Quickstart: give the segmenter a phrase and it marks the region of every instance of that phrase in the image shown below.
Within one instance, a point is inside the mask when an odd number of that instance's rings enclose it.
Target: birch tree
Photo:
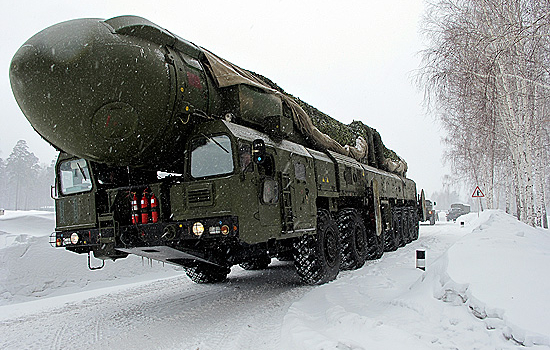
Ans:
[[[545,160],[548,153],[548,143],[543,143],[543,137],[548,128],[549,61],[550,5],[548,1],[518,0],[441,0],[428,5],[423,28],[430,45],[422,53],[423,61],[419,77],[420,84],[425,89],[428,105],[436,112],[448,134],[445,142],[448,147],[446,156],[451,159],[455,171],[462,172],[470,181],[483,186],[486,190],[488,204],[492,207],[496,190],[497,176],[505,175],[513,186],[518,218],[531,225],[542,224],[542,218],[545,214]],[[510,171],[501,171],[501,167],[507,167]]]

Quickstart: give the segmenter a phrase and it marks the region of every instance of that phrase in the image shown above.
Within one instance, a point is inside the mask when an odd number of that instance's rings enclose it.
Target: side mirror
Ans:
[[[434,208],[437,204],[436,202],[433,202],[433,203]]]
[[[254,163],[258,164],[262,164],[264,161],[266,157],[266,149],[264,141],[261,139],[257,139],[253,141],[252,146],[252,155]]]

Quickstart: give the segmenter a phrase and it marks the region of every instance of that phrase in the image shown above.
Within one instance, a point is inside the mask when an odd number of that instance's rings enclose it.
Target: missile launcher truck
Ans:
[[[435,221],[438,220],[437,217],[437,212],[434,207],[436,204],[436,202],[433,202],[427,199],[425,200],[426,212],[426,220],[430,222],[428,223],[431,225],[435,225]]]
[[[229,275],[231,266],[239,264],[246,269],[265,269],[274,257],[284,260],[293,260],[298,274],[305,284],[320,284],[335,279],[340,269],[359,269],[366,260],[380,257],[385,250],[394,250],[417,238],[419,221],[424,219],[422,195],[418,197],[415,182],[405,177],[405,164],[384,147],[377,132],[358,122],[348,126],[340,124],[286,93],[267,78],[240,68],[140,17],[123,16],[110,19],[77,19],[54,25],[33,36],[15,53],[10,68],[11,86],[19,106],[35,130],[60,152],[56,165],[56,183],[52,189],[56,210],[56,225],[51,244],[74,252],[88,254],[89,268],[95,269],[90,262],[91,255],[102,260],[124,258],[131,254],[182,266],[194,282],[221,282]],[[343,146],[335,138],[357,137],[356,147]],[[320,131],[328,122],[336,126],[333,138]]]

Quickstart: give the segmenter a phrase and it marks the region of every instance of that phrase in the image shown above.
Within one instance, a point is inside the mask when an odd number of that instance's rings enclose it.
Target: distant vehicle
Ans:
[[[4,213],[5,213],[3,208],[0,208],[0,215],[4,215]]]
[[[429,219],[430,225],[434,225],[436,220],[436,210],[433,208],[436,204],[436,202],[433,202],[433,205],[431,200],[427,200],[426,198],[425,202],[426,210],[426,221],[428,221]]]
[[[467,214],[470,212],[470,206],[466,204],[456,203],[452,204],[450,209],[446,216],[447,221],[456,221],[457,218],[462,215]]]

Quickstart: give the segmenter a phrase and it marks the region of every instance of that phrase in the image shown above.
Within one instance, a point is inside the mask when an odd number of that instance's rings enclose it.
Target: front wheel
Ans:
[[[338,227],[328,210],[319,209],[317,217],[317,231],[315,235],[303,235],[295,244],[295,250],[294,257],[296,270],[303,283],[311,285],[317,285],[326,283],[336,278],[340,269],[341,255],[341,245]]]

